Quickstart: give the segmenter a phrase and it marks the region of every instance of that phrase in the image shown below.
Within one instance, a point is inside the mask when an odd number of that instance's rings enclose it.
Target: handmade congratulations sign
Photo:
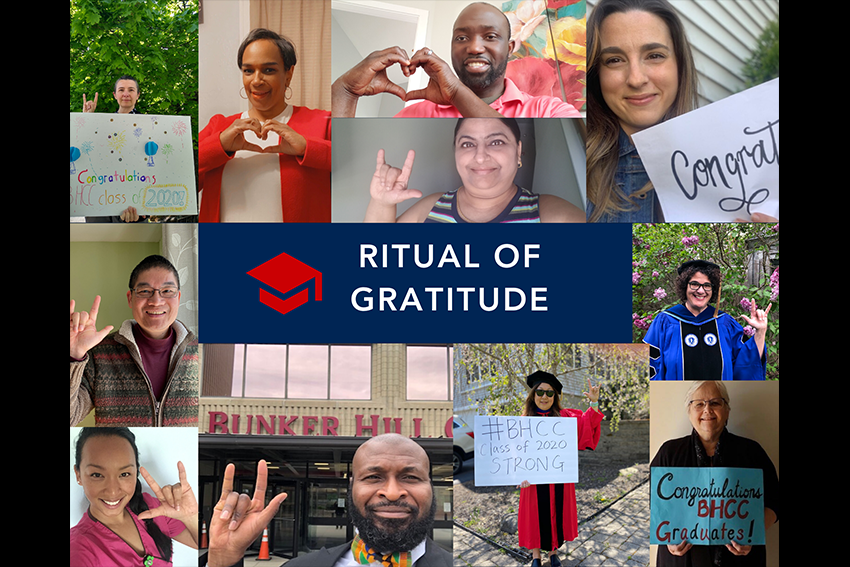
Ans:
[[[695,545],[729,544],[732,539],[742,545],[761,545],[765,544],[763,474],[761,470],[723,467],[651,467],[651,529],[650,544],[678,544],[685,540]]]
[[[534,484],[559,483],[574,483],[578,481],[577,425],[576,418],[556,418],[476,416],[474,421],[476,466],[475,471],[475,486],[487,486],[518,485],[524,481]]]
[[[198,210],[197,202],[190,117],[130,114],[82,113],[70,113],[70,216],[116,216],[129,207],[135,207],[140,215],[196,215]]]
[[[667,222],[716,222],[732,221],[737,218],[749,219],[752,213],[763,213],[779,219],[779,78],[634,134],[632,138],[657,193]]]

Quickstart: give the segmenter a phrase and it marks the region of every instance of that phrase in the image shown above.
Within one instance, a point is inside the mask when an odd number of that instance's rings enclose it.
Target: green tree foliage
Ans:
[[[143,113],[192,116],[193,141],[197,149],[198,82],[198,0],[70,0],[70,112],[81,112],[84,93],[89,101],[99,92],[97,112],[116,112],[117,104],[112,95],[115,81],[122,74],[132,75],[139,81],[141,95],[136,109]]]
[[[760,36],[756,47],[743,69],[747,88],[760,84],[779,77],[779,24],[778,20],[769,23]]]
[[[753,300],[760,309],[772,304],[766,341],[768,349],[767,376],[771,380],[779,377],[779,299],[778,295],[779,225],[764,223],[724,223],[720,224],[636,224],[633,228],[633,334],[635,342],[641,342],[652,320],[657,313],[680,302],[676,294],[674,283],[677,276],[677,267],[687,260],[698,259],[712,261],[720,266],[723,275],[719,308],[735,317],[747,328],[740,315],[748,312],[746,300]]]
[[[529,391],[525,378],[537,370],[544,370],[558,376],[562,383],[578,384],[581,392],[587,391],[587,378],[600,387],[599,408],[610,422],[612,431],[616,431],[620,419],[648,418],[648,353],[646,348],[633,345],[579,344],[464,344],[456,346],[457,360],[462,370],[454,379],[471,384],[486,384],[486,395],[480,398],[478,410],[480,415],[521,415],[525,399]],[[571,395],[566,386],[561,399],[561,407],[586,407],[579,393]]]

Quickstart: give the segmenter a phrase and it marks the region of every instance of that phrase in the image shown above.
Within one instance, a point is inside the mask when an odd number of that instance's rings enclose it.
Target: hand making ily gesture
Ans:
[[[216,505],[210,522],[208,567],[230,567],[241,559],[248,547],[271,521],[281,504],[287,497],[286,493],[278,494],[264,507],[268,471],[266,462],[262,460],[258,462],[256,483],[253,498],[233,491],[233,482],[236,468],[232,463],[227,465],[223,480],[221,497]]]
[[[109,333],[113,328],[113,326],[107,326],[99,331],[96,328],[96,321],[101,300],[101,296],[97,295],[90,311],[75,312],[75,301],[70,299],[70,356],[75,359],[80,359],[84,358],[89,350],[101,342]]]
[[[198,504],[192,488],[187,478],[185,467],[182,462],[178,461],[178,468],[179,482],[173,485],[168,485],[161,487],[144,467],[140,467],[140,473],[159,501],[161,506],[140,513],[138,518],[143,520],[163,516],[179,520],[184,524],[189,531],[197,548],[198,514]]]
[[[755,298],[750,300],[750,315],[741,315],[742,319],[756,331],[753,337],[756,343],[760,357],[764,354],[764,348],[768,323],[768,316],[773,303],[769,303],[766,309],[757,309]]]

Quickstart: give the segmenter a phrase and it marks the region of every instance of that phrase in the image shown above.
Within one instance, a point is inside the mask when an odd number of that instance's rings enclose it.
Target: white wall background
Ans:
[[[187,477],[197,499],[198,495],[198,431],[194,428],[130,428],[136,437],[140,463],[161,486],[174,484],[179,481],[177,462],[182,461],[186,469]],[[77,482],[73,467],[75,459],[75,443],[81,429],[72,427],[69,430],[69,461],[70,508],[69,527],[75,526],[87,511],[89,505],[82,488]],[[196,567],[198,563],[198,550],[192,549],[174,541],[173,546],[173,567]],[[140,475],[143,492],[153,495],[153,492]]]
[[[422,191],[423,195],[457,189],[462,184],[455,166],[453,138],[456,119],[387,118],[335,118],[333,124],[332,222],[362,222],[369,200],[369,186],[376,167],[377,150],[384,149],[386,163],[401,169],[409,150],[413,149],[416,153],[409,187]],[[523,131],[523,167],[519,170],[517,182],[539,194],[555,194],[585,210],[585,148],[577,130],[577,119],[534,119],[520,124]],[[417,200],[413,199],[398,206],[399,215]],[[522,179],[534,179],[528,183]]]

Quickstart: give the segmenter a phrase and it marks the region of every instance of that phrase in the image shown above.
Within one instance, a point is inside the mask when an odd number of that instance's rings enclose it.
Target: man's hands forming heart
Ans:
[[[448,64],[434,54],[432,50],[425,48],[418,50],[412,58],[408,58],[407,53],[399,47],[393,47],[384,50],[373,52],[357,65],[338,78],[333,85],[333,116],[354,116],[357,100],[360,96],[371,96],[385,92],[396,96],[405,102],[413,100],[425,99],[438,104],[453,104],[459,92],[464,89],[468,90],[452,72]],[[388,79],[386,69],[397,64],[406,78],[412,76],[419,67],[423,68],[430,78],[428,85],[423,89],[408,92]]]

